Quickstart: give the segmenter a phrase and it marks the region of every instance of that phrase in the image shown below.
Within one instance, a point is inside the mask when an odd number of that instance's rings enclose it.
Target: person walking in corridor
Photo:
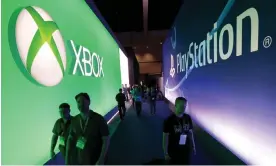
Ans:
[[[137,116],[140,116],[141,115],[142,107],[142,95],[141,88],[137,87],[135,87],[134,91],[135,105]]]
[[[182,97],[178,97],[175,101],[175,112],[164,121],[163,128],[163,147],[165,159],[169,161],[170,164],[175,165],[189,165],[190,163],[190,156],[193,149],[194,154],[196,153],[195,142],[194,143],[193,130],[193,126],[191,117],[187,114],[185,114],[186,104],[187,106],[187,101],[186,99]]]
[[[128,97],[128,87],[126,83],[124,86],[123,84],[123,92],[125,96],[127,102],[129,100]]]
[[[116,96],[116,100],[118,104],[118,108],[121,121],[122,119],[123,121],[125,114],[126,110],[125,103],[126,99],[125,94],[122,93],[122,89],[120,87],[119,92]]]
[[[132,100],[132,107],[135,108],[135,104],[134,91],[135,87],[133,85],[130,92]]]
[[[108,150],[109,144],[109,129],[106,121],[103,116],[89,109],[90,103],[90,96],[86,93],[79,93],[75,98],[80,114],[76,115],[71,122],[70,131],[67,142],[66,150],[66,154],[65,165],[103,165],[104,163],[106,154]]]
[[[66,146],[66,142],[69,134],[69,129],[72,117],[70,114],[70,105],[67,103],[62,103],[61,105],[60,103],[59,110],[60,118],[56,121],[52,131],[53,133],[51,144],[50,152],[51,158],[54,158],[55,154],[54,150],[58,142],[59,149],[63,157],[65,158],[65,154],[66,150],[65,151]]]
[[[148,98],[149,98],[150,111],[151,115],[155,115],[156,113],[156,101],[157,93],[155,88],[153,87],[152,86],[149,90]]]

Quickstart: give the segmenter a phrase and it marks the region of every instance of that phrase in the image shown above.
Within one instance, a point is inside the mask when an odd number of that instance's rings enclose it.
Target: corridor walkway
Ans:
[[[131,107],[129,102],[126,106],[130,108],[128,110],[124,121],[120,121],[118,114],[109,124],[109,128],[111,136],[109,151],[107,155],[107,160],[106,165],[141,165],[149,162],[156,159],[163,159],[162,140],[162,127],[164,119],[171,114],[167,104],[162,101],[157,101],[157,114],[153,116],[149,114],[149,106],[145,101],[143,104],[143,109],[142,116],[138,118],[136,115],[135,110]],[[196,142],[197,148],[197,155],[192,156],[192,165],[216,165],[217,163],[212,160],[203,149],[198,142]],[[54,159],[50,160],[43,165],[65,165],[60,153]],[[195,139],[197,134],[195,130]],[[157,165],[162,163],[154,163]]]
[[[140,165],[149,162],[154,159],[163,159],[162,140],[162,128],[163,120],[171,113],[169,109],[167,104],[162,101],[157,101],[157,115],[153,116],[149,114],[149,106],[147,103],[143,103],[143,111],[141,117],[137,117],[133,108],[130,108],[126,116],[124,121],[120,122],[118,127],[113,135],[111,139],[109,151],[107,157],[107,165]],[[213,161],[206,155],[201,147],[197,146],[197,155],[192,157],[192,165],[214,165],[217,164]],[[115,121],[119,121],[116,118]]]

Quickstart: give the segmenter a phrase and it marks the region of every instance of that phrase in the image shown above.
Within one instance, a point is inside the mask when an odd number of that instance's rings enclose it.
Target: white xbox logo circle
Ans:
[[[60,83],[64,75],[66,67],[66,51],[63,39],[59,30],[56,24],[50,16],[42,9],[37,7],[31,6],[23,9],[20,13],[17,19],[16,24],[16,29],[15,33],[17,46],[20,57],[25,67],[31,76],[40,84],[46,86],[54,86]]]

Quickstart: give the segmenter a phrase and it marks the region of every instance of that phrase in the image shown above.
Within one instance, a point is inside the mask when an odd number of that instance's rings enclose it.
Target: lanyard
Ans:
[[[70,119],[65,122],[63,120],[60,125],[61,129],[61,131],[60,136],[64,136],[65,133],[68,128],[68,126],[70,123]]]
[[[185,123],[186,125],[186,118],[185,120],[182,116],[180,120],[178,118],[178,122],[181,127],[182,134],[184,134],[184,128],[183,130]]]
[[[90,118],[88,116],[85,123],[85,126],[83,126],[82,120],[80,117],[80,125],[82,132],[83,135],[85,132]]]
[[[183,135],[184,132],[183,125],[183,121],[182,117],[180,121],[178,118],[178,122],[181,127],[181,132]]]

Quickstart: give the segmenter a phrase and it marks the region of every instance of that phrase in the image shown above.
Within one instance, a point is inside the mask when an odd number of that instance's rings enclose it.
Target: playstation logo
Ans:
[[[172,54],[171,57],[171,65],[170,72],[170,76],[173,78],[175,74],[174,62],[174,58]]]

